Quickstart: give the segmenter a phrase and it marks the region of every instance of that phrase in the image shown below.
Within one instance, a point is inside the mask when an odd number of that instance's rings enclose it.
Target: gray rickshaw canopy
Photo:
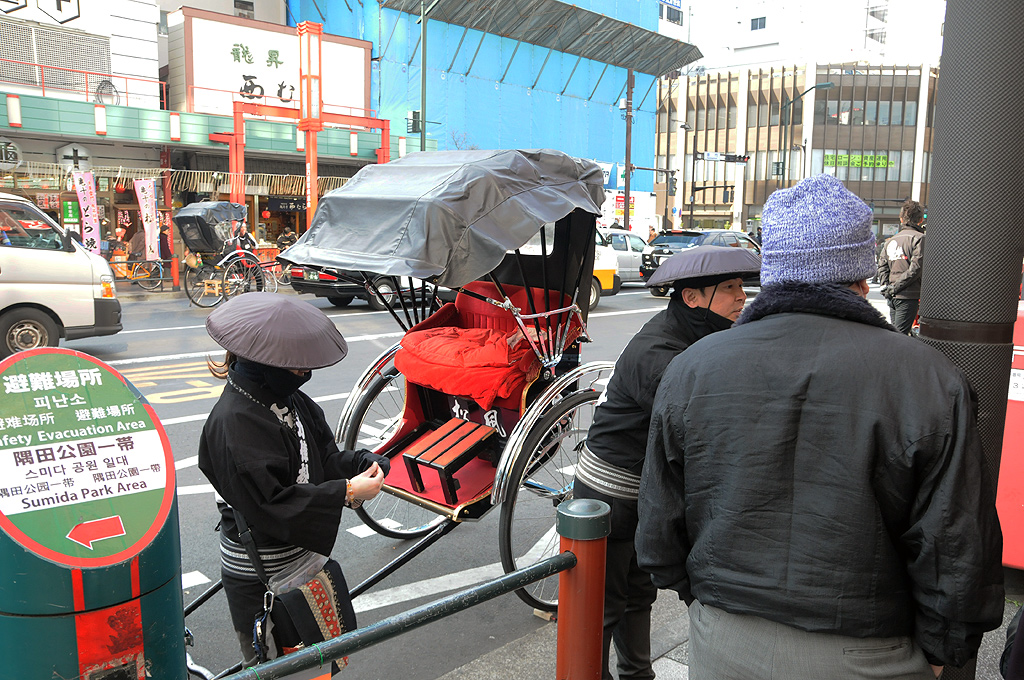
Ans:
[[[526,244],[544,224],[557,221],[577,208],[598,215],[604,199],[604,178],[601,168],[592,161],[577,159],[552,149],[532,150],[487,150],[414,153],[390,163],[365,166],[345,185],[326,194],[319,201],[311,228],[279,258],[294,264],[413,277],[450,287],[459,287],[492,271],[507,253]]]

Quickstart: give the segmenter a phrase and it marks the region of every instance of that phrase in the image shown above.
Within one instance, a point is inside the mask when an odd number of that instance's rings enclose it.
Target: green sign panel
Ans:
[[[852,167],[883,168],[894,167],[895,163],[889,159],[887,155],[843,154],[824,154],[824,167]]]
[[[77,202],[67,201],[62,202],[62,224],[77,224],[80,220],[80,214],[79,205]]]
[[[151,407],[116,371],[91,356],[69,350],[54,348],[17,353],[0,364],[0,528],[29,551],[67,566],[93,567],[114,564],[130,559],[150,543],[167,517],[174,494],[174,468],[169,443]]]

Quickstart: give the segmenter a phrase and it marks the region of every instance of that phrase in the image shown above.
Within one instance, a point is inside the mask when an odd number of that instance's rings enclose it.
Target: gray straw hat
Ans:
[[[663,262],[646,283],[646,287],[665,286],[674,284],[678,287],[692,287],[697,288],[733,278],[745,278],[757,275],[761,266],[761,259],[756,253],[745,248],[703,245],[686,249],[672,256]]]
[[[342,360],[348,352],[347,343],[335,325],[319,309],[289,296],[270,293],[252,292],[230,299],[208,316],[206,326],[209,334],[221,347],[237,356],[254,362],[285,369],[310,370],[330,366]]]

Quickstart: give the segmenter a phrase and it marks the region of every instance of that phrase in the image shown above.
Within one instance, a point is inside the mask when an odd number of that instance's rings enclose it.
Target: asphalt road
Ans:
[[[114,336],[73,341],[65,346],[91,354],[117,368],[148,398],[167,431],[176,463],[184,593],[187,604],[219,578],[217,517],[212,489],[196,465],[197,444],[203,423],[224,385],[207,373],[205,356],[219,357],[219,349],[206,333],[204,323],[209,311],[189,306],[185,298],[169,296],[141,301],[123,300],[124,331]],[[513,595],[507,595],[353,656],[345,677],[356,679],[408,677],[436,678],[486,653],[529,634],[545,623]],[[478,522],[462,525],[355,602],[360,627],[481,581],[480,568],[499,563],[497,509]],[[332,425],[337,422],[349,390],[368,363],[402,336],[399,327],[386,312],[372,312],[361,300],[344,309],[331,307],[325,300],[302,295],[302,299],[326,311],[351,344],[349,356],[337,366],[317,371],[304,390],[320,403]],[[589,329],[594,342],[584,346],[584,361],[615,359],[625,344],[650,316],[664,308],[667,299],[651,297],[644,288],[627,286],[618,295],[604,298],[590,317]],[[355,513],[345,512],[333,555],[343,566],[350,587],[377,571],[408,543],[367,533]],[[197,640],[191,652],[196,662],[216,672],[238,660],[237,644],[231,629],[223,594],[218,594],[185,621]]]

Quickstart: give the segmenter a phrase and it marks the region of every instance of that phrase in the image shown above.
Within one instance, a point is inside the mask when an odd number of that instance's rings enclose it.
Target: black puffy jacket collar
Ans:
[[[893,331],[897,331],[867,300],[861,297],[848,287],[838,284],[828,284],[787,281],[764,287],[754,300],[746,307],[735,325],[740,325],[756,321],[770,315],[784,313],[810,313],[844,319],[875,326]]]

